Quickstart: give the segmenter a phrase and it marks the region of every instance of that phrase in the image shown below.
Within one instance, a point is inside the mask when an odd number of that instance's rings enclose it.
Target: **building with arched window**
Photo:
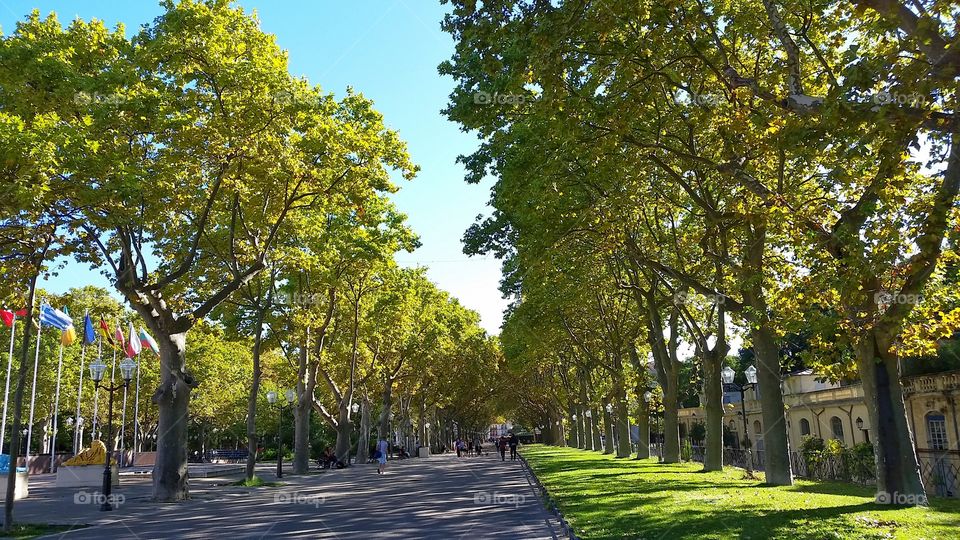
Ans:
[[[960,419],[957,408],[960,404],[960,370],[925,375],[904,377],[902,382],[907,413],[925,483],[933,493],[960,495]],[[847,447],[871,442],[872,429],[860,382],[832,383],[809,370],[787,375],[782,382],[788,439],[792,451],[797,451],[804,437],[839,440]],[[763,434],[760,404],[757,392],[752,389],[746,391],[743,405],[746,409],[747,425],[752,427],[747,434],[757,451],[761,451]],[[739,392],[724,397],[725,423],[740,434],[743,427]],[[687,427],[706,418],[702,408],[680,409],[680,422]]]

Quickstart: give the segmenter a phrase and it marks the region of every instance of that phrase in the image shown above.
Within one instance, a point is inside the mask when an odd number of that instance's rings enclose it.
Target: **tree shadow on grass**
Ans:
[[[960,526],[960,501],[931,501],[931,512],[900,511],[896,508],[874,504],[872,488],[834,482],[801,482],[791,487],[768,486],[761,481],[738,477],[729,470],[709,473],[692,469],[689,464],[670,465],[638,461],[630,462],[599,459],[595,456],[568,451],[554,456],[537,456],[534,466],[578,534],[584,538],[700,539],[705,538],[797,538],[803,540],[835,538],[874,539],[890,538],[902,527],[931,526],[941,531]]]

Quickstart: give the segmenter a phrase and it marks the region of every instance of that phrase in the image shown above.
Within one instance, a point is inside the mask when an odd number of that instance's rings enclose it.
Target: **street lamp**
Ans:
[[[270,390],[266,395],[268,403],[272,405],[276,404],[278,411],[278,443],[277,466],[276,477],[281,479],[283,475],[282,464],[283,457],[282,434],[282,427],[284,404],[282,401],[278,401],[278,392]],[[295,391],[289,388],[285,393],[286,403],[292,405],[296,397]]]
[[[864,442],[870,442],[869,437],[868,430],[864,429],[864,422],[862,418],[858,417],[855,422],[857,427],[861,432],[864,438]]]
[[[750,443],[748,425],[745,406],[745,390],[755,388],[757,384],[757,369],[751,365],[744,372],[747,383],[742,385],[734,382],[736,373],[731,367],[725,366],[721,372],[724,391],[738,391],[740,394],[741,413],[743,421],[744,433],[744,445],[747,451],[746,462],[746,467],[748,474],[752,474],[752,455],[750,447]]]
[[[115,392],[122,389],[127,389],[131,381],[137,363],[130,358],[126,358],[119,363],[123,380],[123,384],[104,386],[104,390],[109,394],[107,441],[112,444],[113,414],[113,400]],[[100,508],[101,511],[109,511],[113,509],[111,502],[112,474],[110,460],[112,451],[107,447],[102,490],[103,501]],[[99,359],[89,365],[90,377],[93,381],[95,386],[95,392],[100,388],[107,366],[102,360]]]

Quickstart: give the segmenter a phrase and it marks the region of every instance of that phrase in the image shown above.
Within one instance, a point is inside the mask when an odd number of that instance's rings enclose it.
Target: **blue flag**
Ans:
[[[84,335],[83,344],[89,345],[94,343],[97,337],[92,321],[91,317],[87,314],[84,318]]]
[[[72,319],[66,314],[46,304],[42,304],[40,310],[40,323],[41,327],[44,325],[51,326],[61,331],[65,330],[72,325]]]

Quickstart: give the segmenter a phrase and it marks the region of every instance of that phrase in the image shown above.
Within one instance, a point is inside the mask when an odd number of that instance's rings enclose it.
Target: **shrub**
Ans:
[[[682,443],[681,448],[681,457],[680,455],[682,461],[690,461],[692,457],[693,449],[690,440],[685,438]]]
[[[706,428],[704,422],[697,421],[691,426],[690,433],[690,439],[695,443],[699,445],[703,442],[706,436]]]

